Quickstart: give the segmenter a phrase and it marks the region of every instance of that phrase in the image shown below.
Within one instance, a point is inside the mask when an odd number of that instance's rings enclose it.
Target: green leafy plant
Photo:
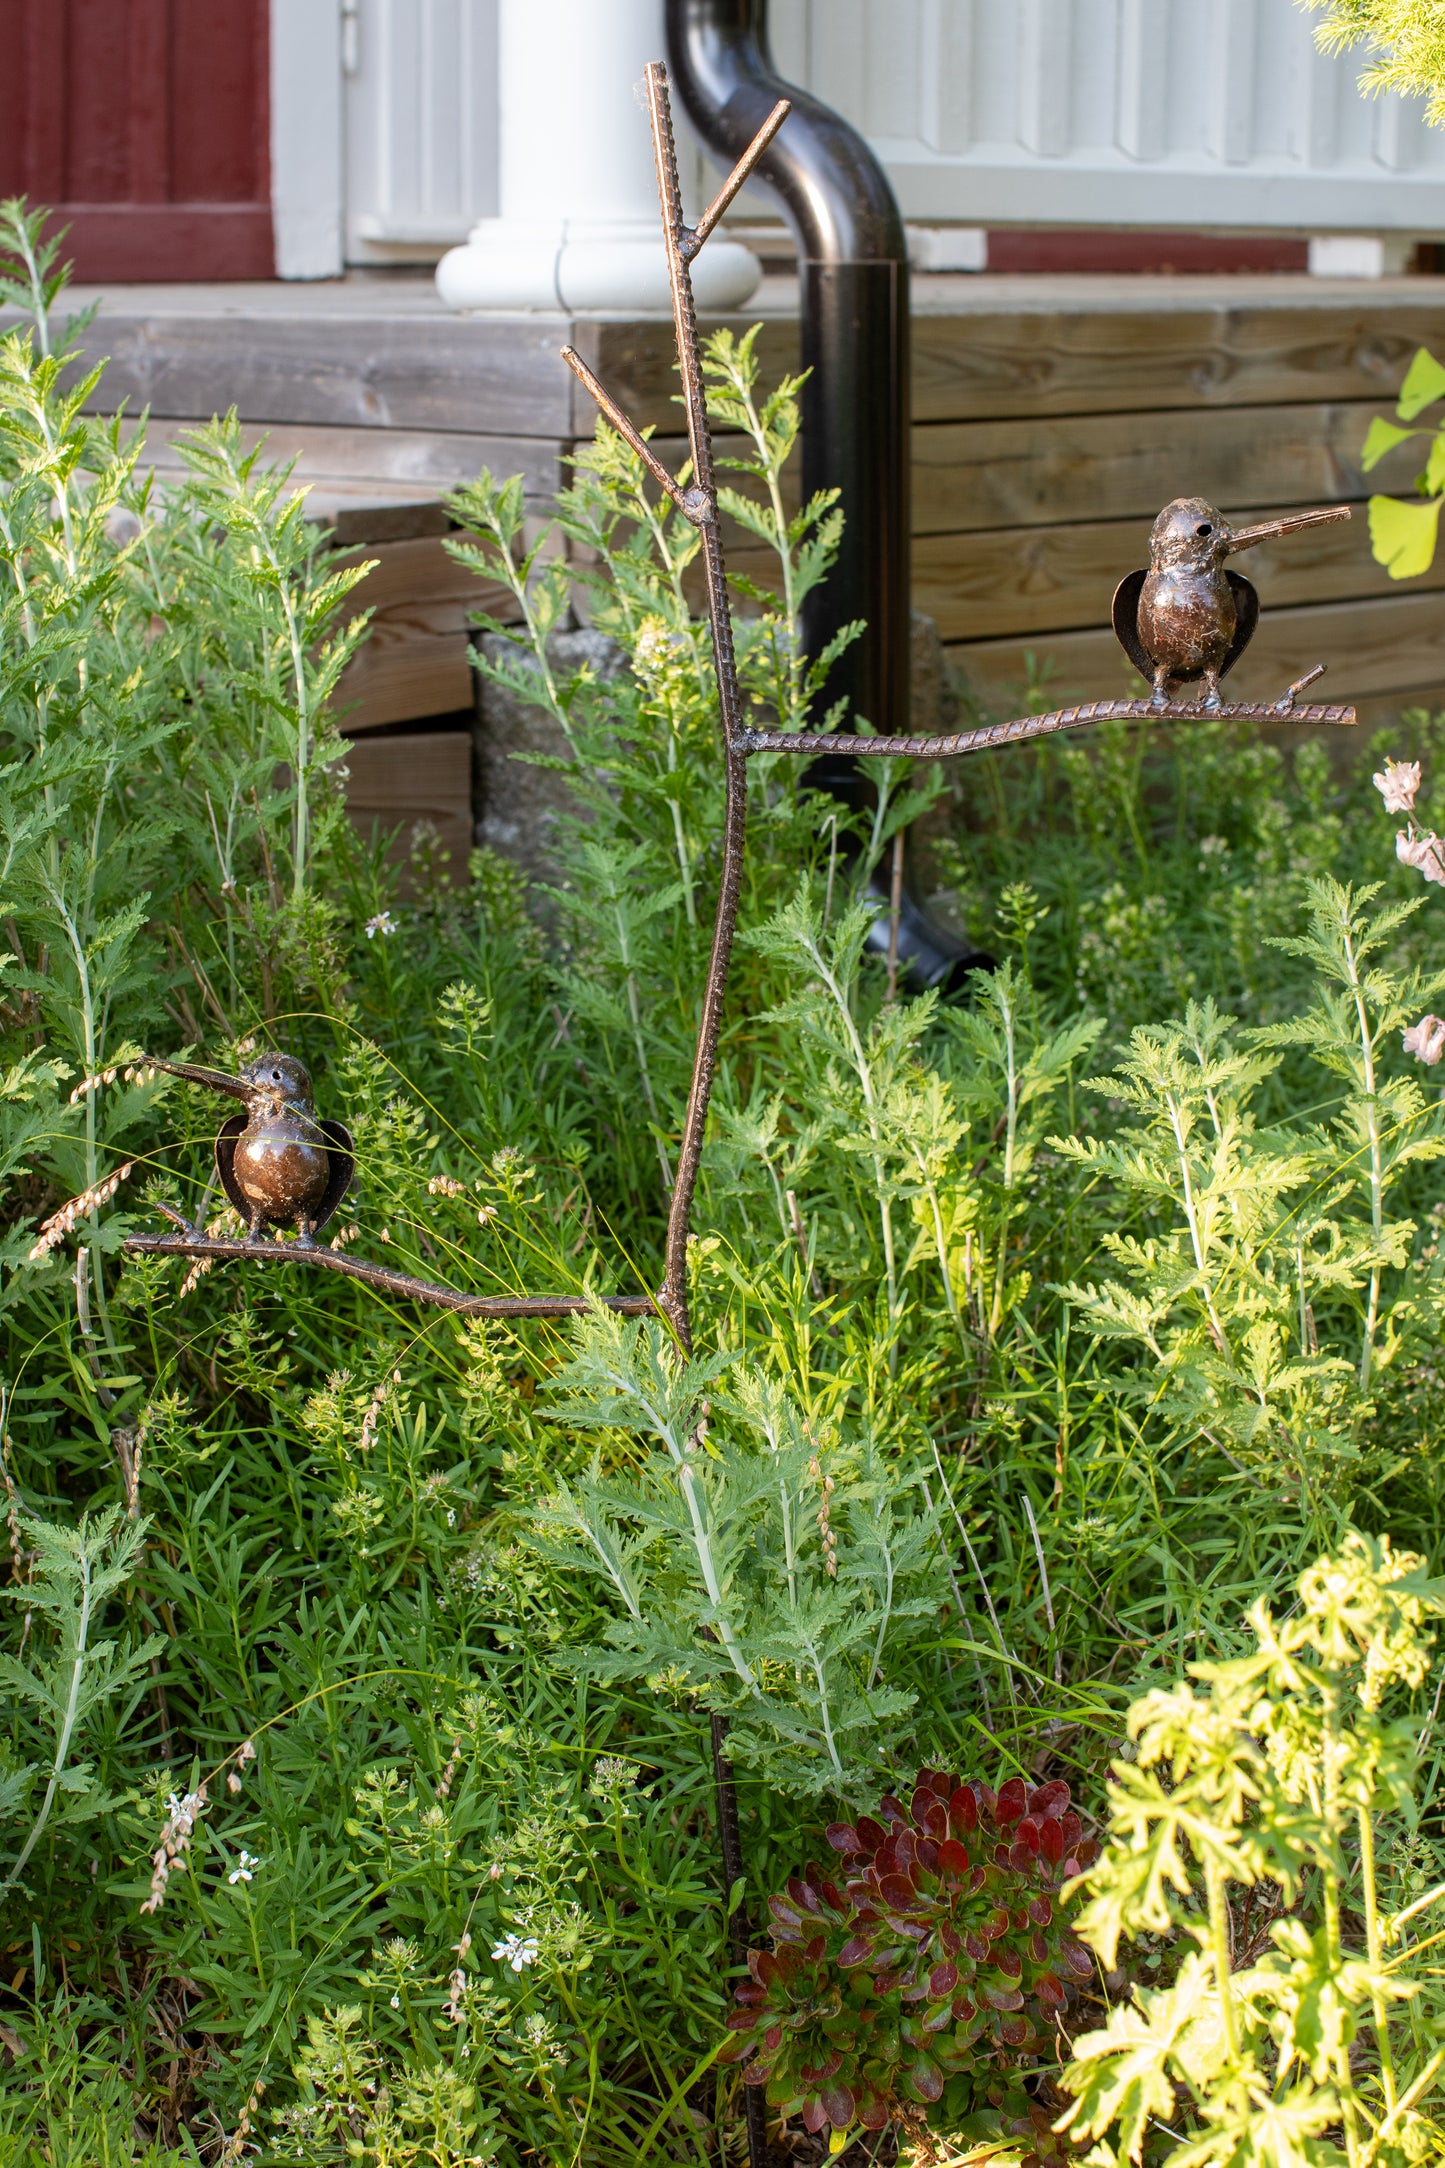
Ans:
[[[830,1825],[827,1838],[844,1863],[845,1888],[814,1866],[771,1900],[773,1950],[749,1952],[749,1980],[738,1988],[726,2058],[743,2061],[744,2083],[765,2087],[769,2101],[841,2150],[856,2129],[876,2131],[925,2110],[940,2129],[981,2139],[1019,2137],[1025,2168],[1041,2168],[1061,2155],[1029,2083],[1052,2064],[1045,2043],[1094,1966],[1068,1929],[1063,1886],[1091,1861],[1098,1847],[1083,1834],[1064,1781],[1033,1787],[1015,1777],[998,1789],[927,1770],[919,1772],[908,1807],[886,1794],[875,1817]]]
[[[1380,55],[1360,76],[1360,89],[1368,93],[1394,92],[1428,97],[1427,117],[1435,126],[1445,122],[1445,28],[1431,0],[1298,0],[1305,8],[1328,11],[1315,31],[1316,41],[1325,52],[1348,50],[1365,43]]]
[[[1395,580],[1417,576],[1428,570],[1434,558],[1442,497],[1445,493],[1445,419],[1432,427],[1414,428],[1406,426],[1445,396],[1445,367],[1424,347],[1417,349],[1403,382],[1396,409],[1398,423],[1375,416],[1367,433],[1360,464],[1367,474],[1397,447],[1422,436],[1429,440],[1425,463],[1416,478],[1417,499],[1413,501],[1382,495],[1372,495],[1368,508],[1372,553]]]
[[[159,1642],[121,1648],[103,1633],[107,1610],[134,1574],[144,1538],[144,1524],[123,1521],[120,1508],[71,1529],[32,1518],[18,1523],[29,1553],[24,1583],[5,1592],[13,1602],[23,1604],[28,1619],[46,1620],[54,1636],[54,1647],[44,1656],[38,1638],[29,1664],[9,1654],[0,1656],[0,1675],[14,1703],[31,1710],[44,1755],[32,1763],[8,1766],[0,1775],[0,1822],[30,1822],[0,1884],[0,1898],[20,1881],[45,1832],[76,1827],[96,1818],[108,1803],[82,1748],[89,1720],[131,1696]]]
[[[1122,1937],[1162,1936],[1177,1952],[1169,1985],[1137,1989],[1100,2030],[1078,2038],[1062,2083],[1076,2096],[1062,2127],[1101,2142],[1089,2158],[1103,2164],[1148,2160],[1198,2168],[1395,2167],[1440,2157],[1445,2129],[1430,2111],[1436,2079],[1445,2063],[1445,2016],[1438,1932],[1421,1935],[1441,1889],[1391,1912],[1378,1865],[1382,1827],[1414,1812],[1419,1759],[1415,1719],[1389,1711],[1393,1691],[1420,1687],[1429,1669],[1428,1616],[1442,1609],[1442,1585],[1428,1577],[1418,1557],[1355,1533],[1340,1551],[1300,1577],[1297,1609],[1280,1619],[1262,1598],[1248,1614],[1253,1647],[1237,1659],[1189,1666],[1198,1684],[1157,1690],[1132,1705],[1128,1727],[1137,1758],[1116,1763],[1109,1790],[1110,1840],[1081,1885],[1088,1898],[1074,1925],[1111,1969]]]
[[[741,1371],[724,1394],[714,1389],[735,1365],[727,1355],[679,1363],[661,1324],[626,1321],[599,1306],[576,1330],[571,1360],[558,1373],[557,1418],[580,1427],[641,1434],[647,1454],[608,1476],[599,1457],[573,1483],[559,1482],[528,1520],[530,1546],[568,1570],[586,1570],[619,1607],[602,1648],[572,1659],[597,1677],[648,1677],[733,1719],[730,1750],[790,1790],[856,1796],[912,1706],[912,1697],[887,1681],[918,1622],[935,1611],[941,1592],[936,1525],[930,1512],[908,1499],[896,1468],[887,1477],[875,1445],[821,1434],[766,1371]]]

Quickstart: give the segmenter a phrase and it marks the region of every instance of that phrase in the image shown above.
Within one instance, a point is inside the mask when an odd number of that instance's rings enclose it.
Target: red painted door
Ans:
[[[268,0],[0,0],[0,195],[21,195],[54,211],[71,229],[63,248],[81,281],[265,278],[274,272],[269,169]]]

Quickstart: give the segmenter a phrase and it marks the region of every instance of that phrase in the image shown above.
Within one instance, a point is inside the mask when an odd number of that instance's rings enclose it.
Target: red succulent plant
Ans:
[[[828,1841],[842,1860],[843,1887],[816,1866],[771,1900],[773,1951],[749,1953],[750,1978],[739,1988],[725,2060],[742,2060],[744,2083],[765,2085],[769,2101],[813,2130],[881,2129],[893,2116],[925,2114],[939,2128],[1009,2131],[1029,2139],[1039,2168],[1067,2157],[1026,2082],[1050,2063],[1055,2021],[1093,1971],[1093,1959],[1067,1931],[1059,1889],[1093,1860],[1098,1846],[1084,1836],[1064,1781],[1032,1787],[1015,1778],[998,1789],[924,1770],[907,1805],[887,1795],[874,1816],[829,1826]]]

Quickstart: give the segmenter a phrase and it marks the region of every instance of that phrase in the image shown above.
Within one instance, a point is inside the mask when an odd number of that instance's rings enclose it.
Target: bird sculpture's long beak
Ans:
[[[239,1079],[220,1071],[199,1065],[177,1063],[147,1055],[145,1059],[147,1066],[159,1069],[188,1081],[246,1101],[250,1095],[245,1084]]]
[[[1351,519],[1351,507],[1342,505],[1305,511],[1249,527],[1234,529],[1229,545],[1230,554],[1248,548],[1266,540],[1301,529]]]

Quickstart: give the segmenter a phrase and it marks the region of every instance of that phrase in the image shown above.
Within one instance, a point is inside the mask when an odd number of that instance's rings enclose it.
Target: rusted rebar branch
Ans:
[[[310,1266],[334,1272],[401,1299],[419,1302],[467,1316],[508,1318],[559,1317],[584,1314],[590,1305],[586,1296],[476,1296],[319,1245],[209,1236],[179,1232],[172,1234],[131,1234],[123,1242],[126,1253],[219,1262],[232,1260]],[[626,1315],[656,1314],[659,1305],[651,1296],[601,1296],[603,1306]]]
[[[1213,709],[1178,703],[1156,706],[1148,699],[1091,702],[951,734],[928,737],[851,736],[748,730],[739,739],[742,753],[783,752],[812,757],[829,750],[865,757],[911,757],[928,760],[958,757],[1116,719],[1164,724],[1185,721],[1240,721],[1308,725],[1355,726],[1358,717],[1354,706],[1227,703]]]

